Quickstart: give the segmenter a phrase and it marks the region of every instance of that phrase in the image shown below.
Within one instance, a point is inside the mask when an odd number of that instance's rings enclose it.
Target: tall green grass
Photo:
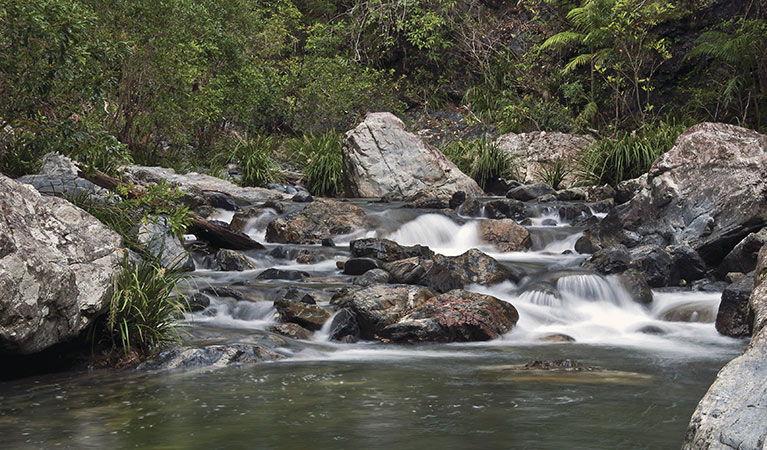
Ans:
[[[121,351],[127,356],[134,352],[144,357],[164,343],[179,343],[181,339],[177,326],[178,322],[187,308],[185,300],[175,290],[176,285],[185,277],[184,272],[176,267],[168,268],[163,267],[161,255],[151,258],[144,258],[139,261],[135,261],[129,257],[125,260],[123,267],[113,280],[113,291],[111,296],[106,328],[113,350]]]
[[[320,134],[306,134],[290,141],[288,145],[291,158],[296,161],[306,164],[304,171],[307,186],[314,195],[327,196],[334,196],[340,193],[343,188],[342,136],[333,129]]]
[[[516,178],[516,167],[512,158],[489,139],[483,136],[472,140],[462,141],[455,141],[442,147],[441,151],[463,172],[473,178],[484,190],[492,180],[500,178]]]
[[[241,185],[246,186],[264,187],[271,182],[279,182],[282,178],[280,168],[274,157],[278,149],[279,143],[274,136],[260,134],[253,137],[236,137],[234,145],[227,150],[215,154],[211,160],[211,167],[222,166],[231,162],[239,162],[242,175]]]
[[[579,176],[585,184],[596,185],[608,184],[614,186],[624,181],[638,177],[647,172],[658,157],[672,148],[679,135],[687,128],[683,125],[658,123],[646,126],[639,130],[632,132],[622,132],[613,138],[606,138],[595,142],[584,152],[579,163]]]

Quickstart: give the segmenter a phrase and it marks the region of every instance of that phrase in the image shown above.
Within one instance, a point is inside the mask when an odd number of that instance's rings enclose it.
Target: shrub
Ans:
[[[107,332],[113,350],[121,349],[127,357],[134,351],[143,357],[164,343],[181,341],[177,328],[177,322],[185,310],[185,302],[175,291],[175,287],[184,278],[184,272],[176,268],[167,268],[163,267],[161,258],[158,254],[155,258],[143,259],[137,262],[127,257],[121,270],[114,279],[114,283],[107,320]]]
[[[614,138],[608,138],[597,141],[591,145],[583,155],[579,163],[581,179],[588,184],[608,184],[614,186],[623,181],[638,177],[647,172],[655,160],[673,146],[676,139],[686,128],[682,125],[669,125],[661,123],[656,125],[649,125],[640,130],[629,133],[621,132]]]
[[[343,188],[343,171],[342,142],[340,134],[334,130],[330,130],[318,135],[307,134],[292,141],[289,147],[292,159],[306,161],[305,175],[307,186],[314,195],[331,196],[338,194]]]

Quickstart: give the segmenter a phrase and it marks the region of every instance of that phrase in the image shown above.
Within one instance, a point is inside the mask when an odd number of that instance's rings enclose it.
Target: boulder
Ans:
[[[604,275],[621,273],[629,269],[631,262],[631,257],[627,248],[621,244],[613,247],[609,247],[598,251],[591,256],[586,262],[586,266]]]
[[[328,238],[349,233],[368,226],[368,219],[365,213],[360,207],[346,203],[323,199],[308,204],[304,209],[273,220],[267,225],[266,234],[266,242],[301,244],[314,244]]]
[[[319,306],[288,298],[283,297],[274,301],[274,306],[277,310],[280,316],[280,321],[294,323],[313,331],[320,330],[325,322],[331,317],[331,313]]]
[[[686,244],[682,244],[668,247],[667,251],[671,259],[671,265],[668,278],[668,284],[671,286],[679,286],[688,282],[703,279],[706,275],[706,265],[698,253],[693,248]]]
[[[469,195],[483,195],[483,191],[474,180],[464,174],[446,157],[437,149],[427,143],[417,135],[406,131],[404,123],[391,113],[369,113],[361,124],[345,134],[343,146],[344,192],[347,197],[366,198],[375,198],[389,195],[393,199],[405,199],[420,192],[429,192],[431,196],[448,199],[456,192],[462,191]]]
[[[529,250],[532,246],[532,241],[528,230],[511,219],[500,219],[498,220],[486,220],[480,221],[478,225],[479,237],[484,242],[492,244],[501,252],[507,252],[524,251]]]
[[[459,206],[457,211],[460,215],[468,217],[476,217],[480,216],[482,209],[481,203],[477,199],[473,197],[469,197]]]
[[[633,198],[639,191],[647,185],[648,175],[644,174],[639,177],[621,182],[615,189],[614,201],[618,204],[622,204],[627,202]]]
[[[349,308],[343,308],[333,317],[330,328],[329,336],[330,340],[352,342],[358,340],[360,337],[360,328],[358,323],[356,314]]]
[[[236,232],[244,232],[250,227],[260,222],[263,223],[267,220],[273,220],[274,216],[283,213],[283,208],[280,203],[272,201],[267,201],[261,206],[240,209],[234,214],[229,227]]]
[[[717,331],[721,334],[732,337],[747,337],[751,336],[751,328],[753,324],[753,317],[749,318],[749,299],[754,289],[754,279],[753,274],[748,274],[740,280],[730,285],[723,291],[715,323]]]
[[[467,197],[465,192],[461,191],[456,191],[451,197],[448,203],[449,208],[456,209],[460,206],[466,201]]]
[[[755,267],[759,250],[767,243],[767,227],[756,233],[751,233],[738,243],[725,257],[717,269],[717,273],[721,276],[731,272],[738,272],[747,273],[753,271]]]
[[[372,258],[386,262],[391,262],[416,256],[426,258],[431,258],[435,253],[427,247],[419,245],[409,246],[403,246],[391,240],[386,239],[366,238],[350,241],[350,250],[353,257],[363,257]]]
[[[645,274],[635,269],[630,269],[618,275],[618,278],[622,285],[631,296],[634,301],[641,304],[650,304],[653,300],[653,293],[646,279]]]
[[[438,263],[431,259],[425,259],[418,257],[413,257],[385,264],[385,269],[390,274],[389,282],[397,284],[408,284],[425,286],[430,288],[437,292],[446,292],[453,289],[462,288],[464,284],[459,274]]]
[[[663,287],[667,285],[669,277],[672,261],[668,253],[663,249],[659,247],[651,245],[645,245],[633,248],[629,252],[631,261],[630,266],[644,273],[650,287]]]
[[[529,218],[529,214],[523,202],[518,200],[506,199],[501,200],[493,200],[486,203],[484,211],[485,217],[492,219],[502,219],[507,218],[519,221]]]
[[[162,263],[164,267],[174,267],[188,271],[194,270],[195,266],[194,261],[191,255],[183,246],[179,238],[171,233],[167,223],[167,218],[160,216],[149,216],[138,225],[137,236],[139,243],[145,247],[149,253],[155,257],[160,257]]]
[[[331,300],[331,304],[341,308],[347,308],[356,315],[360,331],[360,338],[369,340],[376,339],[378,334],[386,327],[395,323],[411,310],[436,295],[432,290],[420,286],[385,284],[381,284],[365,287],[342,288]]]
[[[308,272],[301,271],[295,270],[285,270],[270,268],[265,270],[256,276],[256,279],[262,280],[266,279],[267,280],[279,279],[280,280],[302,280],[311,276]]]
[[[453,256],[449,257],[437,254],[433,259],[438,263],[459,275],[464,285],[473,284],[490,285],[499,283],[508,280],[516,282],[520,281],[525,274],[522,270],[511,266],[503,265],[493,258],[477,249],[471,249],[466,252],[458,256]]]
[[[0,175],[0,290],[4,293],[0,300],[0,353],[30,354],[76,337],[107,309],[110,300],[111,278],[119,269],[125,253],[120,250],[121,240],[119,236],[89,214],[63,199],[43,196],[33,188]]]
[[[384,283],[388,283],[390,280],[390,274],[386,271],[382,269],[372,269],[367,271],[360,276],[354,279],[352,283],[359,286],[369,286],[375,284]]]
[[[351,258],[344,263],[343,273],[349,275],[361,275],[369,270],[379,268],[379,264],[377,260],[370,258]]]
[[[446,293],[429,299],[414,308],[397,322],[384,328],[380,333],[381,337],[397,342],[459,342],[486,341],[498,338],[512,329],[519,317],[517,310],[511,304],[491,296],[459,290],[453,290]]]
[[[765,411],[767,411],[767,386],[764,382],[767,377],[767,299],[767,285],[764,281],[767,276],[767,245],[760,250],[754,275],[755,288],[749,300],[749,305],[754,318],[751,340],[744,352],[729,363],[718,373],[713,383],[696,408],[689,423],[683,446],[684,450],[712,449],[717,448],[736,448],[746,450],[756,450],[763,449],[767,438],[767,428],[765,424]]]
[[[503,151],[513,158],[517,163],[519,180],[525,183],[534,183],[544,181],[543,176],[544,170],[550,167],[558,161],[562,161],[566,169],[573,169],[582,151],[588,147],[593,140],[586,136],[579,136],[556,132],[547,132],[543,131],[517,134],[511,133],[500,136],[496,141],[496,145]],[[564,185],[571,185],[576,181],[575,174],[571,173],[565,177]]]
[[[216,254],[216,260],[218,271],[237,271],[254,270],[258,268],[244,255],[238,251],[226,249],[220,249]]]
[[[556,195],[556,191],[549,185],[541,182],[536,184],[524,185],[513,188],[506,193],[507,198],[524,202],[525,201],[540,199],[545,196]]]
[[[720,264],[734,246],[750,233],[760,230],[767,222],[767,137],[754,131],[727,124],[703,123],[689,129],[678,138],[674,147],[655,161],[649,173],[648,184],[627,203],[619,206],[601,224],[617,222],[620,226],[600,230],[602,240],[624,243],[628,246],[650,243],[664,245],[676,245],[686,243],[696,250],[707,264],[714,267]]]

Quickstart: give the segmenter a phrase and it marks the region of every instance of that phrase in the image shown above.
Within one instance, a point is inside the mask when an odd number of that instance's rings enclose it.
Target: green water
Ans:
[[[281,449],[391,448],[406,449],[656,449],[679,448],[691,413],[719,369],[741,346],[736,343],[726,349],[718,348],[712,356],[669,354],[627,348],[577,345],[515,346],[508,345],[392,347],[364,345],[328,353],[302,352],[292,360],[216,370],[152,374],[136,372],[82,374],[63,379],[51,377],[0,383],[0,448],[246,448]],[[540,373],[509,370],[508,365],[523,364],[532,359],[554,359],[569,357],[610,371],[584,373]]]

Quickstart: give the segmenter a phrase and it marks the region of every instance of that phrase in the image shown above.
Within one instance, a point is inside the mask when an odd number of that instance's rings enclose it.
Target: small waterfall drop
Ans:
[[[443,215],[435,214],[426,214],[406,223],[386,237],[403,245],[414,245],[418,244],[428,246],[437,252],[447,255],[458,255],[470,249],[483,246],[478,237],[477,223],[473,221],[463,225],[459,225]]]

